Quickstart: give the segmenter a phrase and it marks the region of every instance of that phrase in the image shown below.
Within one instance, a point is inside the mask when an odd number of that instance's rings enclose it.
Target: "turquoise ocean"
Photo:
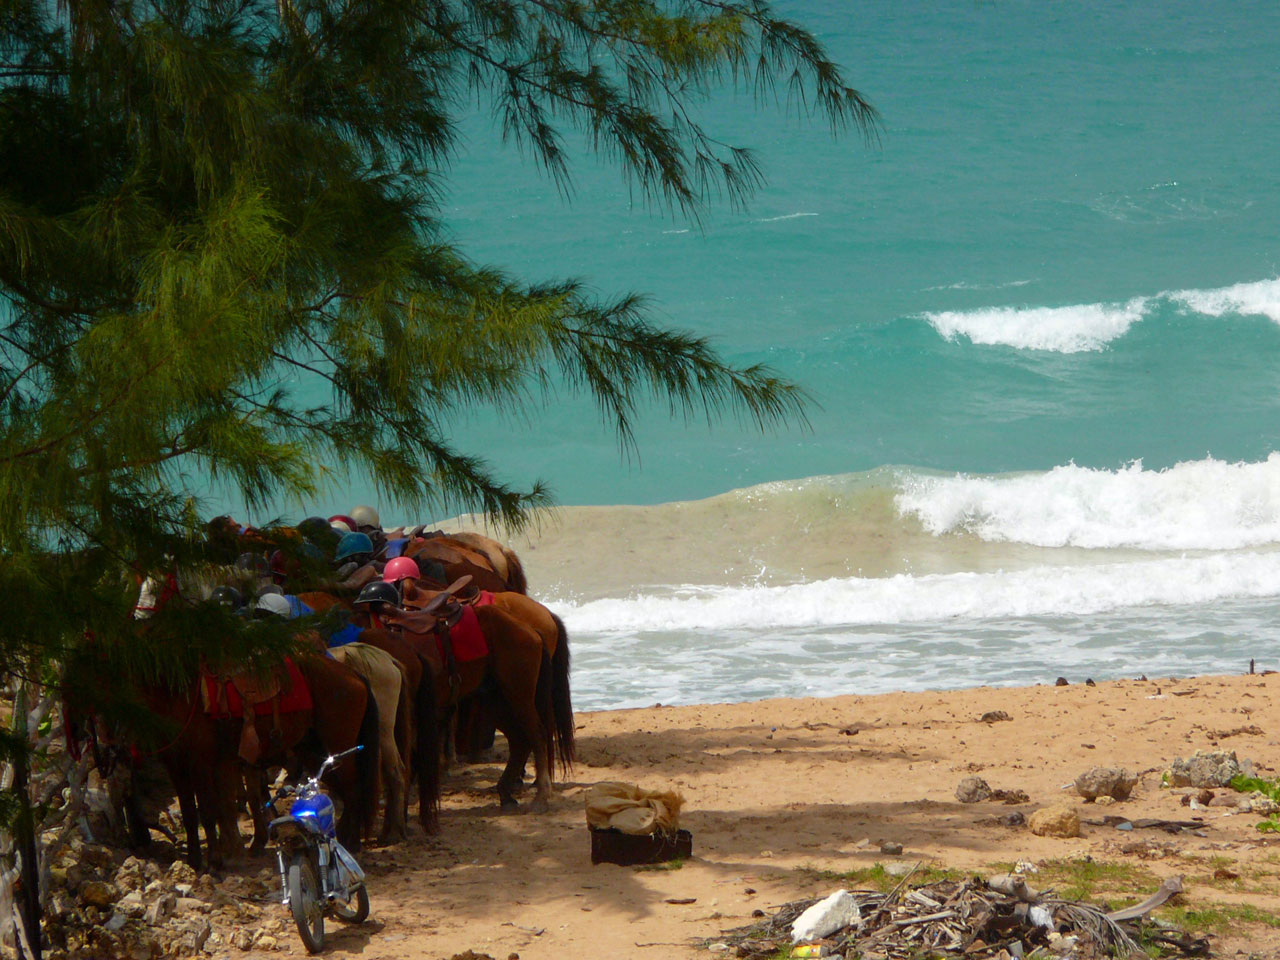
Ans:
[[[718,205],[699,225],[645,207],[614,168],[580,149],[568,198],[479,113],[468,119],[441,215],[469,256],[531,279],[578,276],[602,294],[645,291],[660,322],[707,335],[736,364],[765,362],[807,387],[815,401],[808,424],[761,434],[734,423],[672,422],[661,407],[646,412],[637,429],[638,455],[624,455],[590,403],[561,392],[533,417],[513,421],[482,409],[456,424],[455,440],[518,485],[545,479],[565,508],[538,538],[527,540],[534,592],[564,614],[574,641],[577,704],[599,707],[908,689],[1224,671],[1280,666],[1280,122],[1280,6],[1260,3],[851,2],[783,0],[777,10],[813,28],[884,118],[877,143],[841,137],[781,104],[717,93],[702,114],[722,139],[755,146],[769,181],[744,212]],[[370,496],[355,477],[352,492],[322,506],[334,513]],[[659,544],[651,530],[679,531]]]

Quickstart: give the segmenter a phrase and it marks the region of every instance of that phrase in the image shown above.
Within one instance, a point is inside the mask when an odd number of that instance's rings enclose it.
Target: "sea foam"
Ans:
[[[1217,600],[1280,596],[1280,552],[1241,552],[1198,557],[1032,568],[1012,571],[876,578],[840,578],[775,587],[686,587],[669,595],[645,594],[582,603],[550,602],[549,606],[564,619],[571,632],[612,633],[752,630],[885,624],[953,619],[988,620],[995,618],[1090,615],[1132,607],[1200,603]]]
[[[903,474],[896,503],[900,513],[917,517],[927,531],[936,535],[968,532],[989,541],[1015,542],[1047,547],[1128,548],[1151,550],[1217,550],[1259,546],[1280,541],[1280,454],[1272,453],[1265,461],[1232,463],[1211,459],[1183,462],[1164,470],[1144,470],[1140,460],[1114,472],[1065,464],[1043,473],[1003,476],[927,476]]]
[[[1266,316],[1274,322],[1280,323],[1280,278],[1260,281],[1241,283],[1222,288],[1205,290],[1194,289],[1171,292],[1164,295],[1172,301],[1182,304],[1195,312],[1213,317],[1220,317],[1229,313]]]
[[[1059,307],[995,307],[963,312],[948,311],[923,314],[925,319],[944,337],[951,341],[961,335],[978,345],[1003,345],[1024,349],[1071,353],[1101,350],[1111,341],[1125,334],[1130,326],[1143,318],[1149,302],[1144,298],[1135,298],[1123,304],[1089,304]]]

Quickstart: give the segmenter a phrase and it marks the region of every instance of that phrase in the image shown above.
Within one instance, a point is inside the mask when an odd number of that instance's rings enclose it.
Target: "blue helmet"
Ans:
[[[343,560],[361,554],[373,554],[372,542],[369,536],[363,533],[354,532],[343,535],[338,544],[334,559]]]

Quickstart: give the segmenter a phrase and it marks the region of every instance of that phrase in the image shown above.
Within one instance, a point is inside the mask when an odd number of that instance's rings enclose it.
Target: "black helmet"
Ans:
[[[244,605],[244,599],[241,593],[233,587],[227,586],[219,586],[212,591],[210,597],[211,601],[233,612],[240,610]]]
[[[250,572],[261,577],[269,576],[271,571],[267,558],[260,553],[244,552],[237,557],[236,564],[238,569]]]
[[[368,582],[361,590],[354,603],[361,604],[385,602],[399,607],[400,597],[395,585],[380,580]]]

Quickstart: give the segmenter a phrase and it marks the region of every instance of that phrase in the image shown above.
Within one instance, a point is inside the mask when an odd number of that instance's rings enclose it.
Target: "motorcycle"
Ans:
[[[363,748],[357,746],[326,758],[316,775],[298,785],[282,787],[267,805],[274,815],[277,803],[291,794],[296,795],[287,814],[271,820],[268,826],[268,839],[275,847],[281,879],[283,904],[290,908],[300,937],[309,953],[318,953],[324,948],[324,923],[326,912],[346,923],[361,923],[368,917],[370,908],[364,873],[354,858],[336,839],[334,802],[321,790],[321,778],[342,759]]]

